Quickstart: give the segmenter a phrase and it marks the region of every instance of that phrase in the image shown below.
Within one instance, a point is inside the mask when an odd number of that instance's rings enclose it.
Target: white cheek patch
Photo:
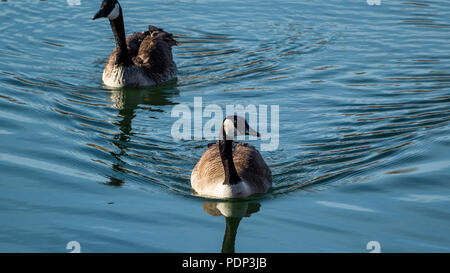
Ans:
[[[117,19],[118,16],[119,18],[120,12],[120,7],[118,3],[117,2],[114,8],[107,17],[108,17],[109,20],[113,20]]]
[[[226,135],[226,139],[228,140],[232,140],[234,137],[234,130],[235,132],[234,122],[228,119],[226,119],[223,124],[224,130]]]

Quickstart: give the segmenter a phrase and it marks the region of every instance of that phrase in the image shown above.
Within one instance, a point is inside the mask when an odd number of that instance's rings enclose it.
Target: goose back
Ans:
[[[147,31],[135,33],[129,36],[126,40],[128,52],[132,60],[132,66],[126,66],[118,65],[118,47],[115,48],[109,57],[103,73],[103,80],[106,85],[113,87],[153,85],[165,82],[175,78],[177,72],[177,68],[172,55],[172,47],[177,44],[172,34],[168,33],[163,30],[150,25]]]
[[[240,178],[248,184],[250,194],[264,193],[271,187],[272,175],[269,168],[256,148],[246,143],[233,143],[233,159],[236,170]],[[201,194],[205,192],[213,192],[212,188],[216,188],[216,184],[222,184],[225,177],[224,169],[219,150],[218,142],[210,145],[192,171],[191,180],[192,186],[197,193]]]

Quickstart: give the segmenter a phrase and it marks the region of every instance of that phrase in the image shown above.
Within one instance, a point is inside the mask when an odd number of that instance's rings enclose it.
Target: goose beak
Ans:
[[[97,20],[95,19],[106,17],[104,13],[105,13],[103,9],[100,9],[94,16],[92,19],[93,20]]]
[[[246,136],[247,135],[259,137],[261,136],[260,133],[254,130],[251,127],[247,127],[245,131]]]

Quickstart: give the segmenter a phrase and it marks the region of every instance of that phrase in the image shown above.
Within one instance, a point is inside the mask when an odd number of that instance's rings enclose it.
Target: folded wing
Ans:
[[[166,73],[174,64],[171,48],[177,44],[172,34],[168,33],[163,30],[150,25],[148,31],[135,33],[131,35],[127,38],[127,44],[129,52],[135,65],[147,68],[149,76],[153,76]]]

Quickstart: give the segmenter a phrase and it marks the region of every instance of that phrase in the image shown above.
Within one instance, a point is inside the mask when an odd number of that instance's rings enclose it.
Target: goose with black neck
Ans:
[[[231,198],[245,198],[255,194],[262,194],[267,192],[272,186],[272,174],[270,169],[256,148],[246,143],[239,143],[233,141],[235,135],[249,135],[258,137],[261,135],[251,128],[243,117],[235,115],[226,117],[223,122],[218,142],[210,145],[194,168],[191,175],[191,185],[196,194],[207,197],[226,199]]]
[[[126,38],[122,7],[117,0],[104,0],[99,9],[92,19],[108,18],[115,38],[116,46],[110,55],[104,69],[102,78],[105,85],[109,87],[128,87],[151,86],[163,83],[171,80],[175,78],[177,73],[177,68],[172,56],[172,47],[177,44],[172,34],[151,25],[150,24],[147,31],[137,32]]]

